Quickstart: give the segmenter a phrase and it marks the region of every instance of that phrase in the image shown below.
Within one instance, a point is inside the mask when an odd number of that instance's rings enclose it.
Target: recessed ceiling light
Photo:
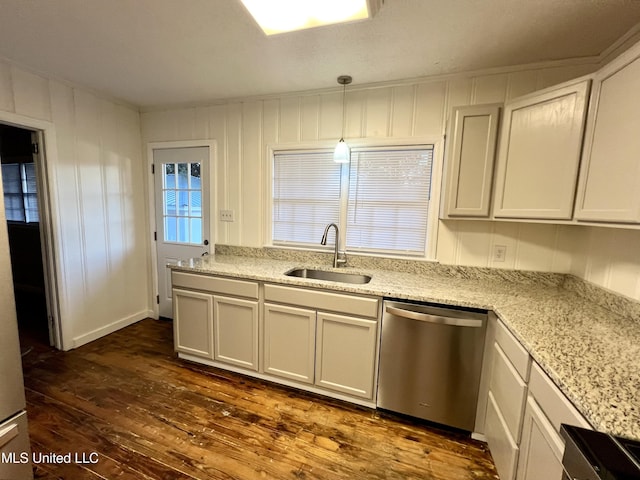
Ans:
[[[348,22],[372,18],[378,9],[381,0],[240,0],[267,36],[270,35],[325,25]]]

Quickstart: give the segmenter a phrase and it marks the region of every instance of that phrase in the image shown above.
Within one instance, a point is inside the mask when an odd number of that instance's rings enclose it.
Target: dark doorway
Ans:
[[[50,338],[42,252],[38,195],[37,165],[34,161],[33,131],[0,124],[0,154],[5,210],[7,223],[16,307],[19,327],[21,334],[33,337],[43,343],[50,344]]]

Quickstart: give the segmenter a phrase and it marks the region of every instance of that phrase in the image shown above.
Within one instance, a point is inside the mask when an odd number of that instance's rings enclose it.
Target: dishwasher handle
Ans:
[[[470,319],[456,318],[417,312],[387,305],[386,308],[386,312],[395,316],[434,324],[464,327],[480,328],[483,324],[483,320],[479,319]]]

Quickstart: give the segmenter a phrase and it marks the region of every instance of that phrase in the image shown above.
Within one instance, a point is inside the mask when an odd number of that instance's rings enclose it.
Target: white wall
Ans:
[[[575,253],[571,269],[571,273],[598,285],[640,301],[640,230],[630,230],[602,227],[580,227],[581,233],[578,240],[575,244]]]
[[[206,139],[215,139],[218,143],[217,189],[215,193],[218,209],[233,209],[236,213],[236,223],[213,221],[216,243],[258,247],[264,245],[263,230],[267,208],[263,199],[266,146],[272,144],[336,140],[341,134],[341,91],[337,89],[330,92],[285,95],[275,98],[229,102],[225,104],[146,112],[142,114],[142,142]],[[498,102],[588,73],[595,67],[581,65],[472,76],[458,76],[370,88],[353,85],[348,88],[345,136],[349,138],[429,137],[442,138],[450,109],[456,105]],[[510,246],[504,267],[562,271],[568,271],[571,262],[568,254],[557,254],[557,247],[564,248],[564,230],[554,226],[519,226],[499,225],[488,222],[452,222],[440,228],[438,242],[438,258],[441,262],[474,265],[489,265],[491,246],[497,242]]]
[[[217,208],[236,210],[236,223],[213,221],[216,243],[258,247],[266,241],[263,234],[268,209],[264,199],[266,146],[271,144],[339,139],[341,123],[341,92],[337,90],[331,92],[314,92],[286,95],[274,98],[231,101],[225,104],[144,112],[141,117],[143,142],[202,139],[215,139],[218,143],[217,191],[213,193],[217,198]],[[598,228],[505,222],[461,221],[440,221],[437,243],[437,260],[450,264],[572,273],[618,292],[640,299],[638,280],[640,260],[633,257],[640,233]],[[358,87],[357,82],[347,89],[346,138],[377,138],[425,136],[440,136],[444,133],[449,110],[456,105],[501,102],[593,71],[597,67],[584,65],[524,70],[473,76],[462,75],[372,88]],[[493,262],[492,255],[494,245],[507,245],[505,262]]]
[[[0,112],[9,112],[25,118],[27,125],[30,119],[49,122],[53,127],[57,149],[47,161],[54,226],[54,246],[56,254],[60,308],[65,350],[79,345],[152,314],[148,259],[147,210],[140,137],[140,117],[136,109],[106,100],[86,91],[31,73],[12,65],[0,62]]]

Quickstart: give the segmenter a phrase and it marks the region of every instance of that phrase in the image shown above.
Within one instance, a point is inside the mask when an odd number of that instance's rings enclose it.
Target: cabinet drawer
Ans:
[[[529,384],[529,389],[530,393],[535,399],[557,432],[559,432],[561,423],[587,428],[592,428],[589,424],[575,408],[559,389],[555,386],[551,380],[535,362],[531,371],[531,378]]]
[[[323,310],[336,311],[344,314],[348,314],[374,318],[378,318],[379,302],[377,298],[346,295],[323,291],[319,291],[278,285],[265,284],[265,300],[275,302],[288,304]]]
[[[206,275],[200,275],[174,271],[172,274],[172,286],[179,287],[244,297],[258,299],[258,283]]]
[[[517,444],[511,435],[508,428],[491,392],[489,392],[488,399],[487,412],[485,424],[485,432],[492,456],[501,480],[513,480],[515,475],[519,449]]]
[[[528,381],[530,373],[530,366],[531,364],[529,354],[521,344],[508,330],[502,321],[497,322],[495,337],[496,342],[524,381]]]
[[[490,386],[490,390],[503,416],[506,425],[515,441],[518,442],[520,438],[522,425],[521,421],[524,410],[526,398],[527,386],[506,356],[502,349],[496,344],[494,344],[494,349],[492,370]]]

